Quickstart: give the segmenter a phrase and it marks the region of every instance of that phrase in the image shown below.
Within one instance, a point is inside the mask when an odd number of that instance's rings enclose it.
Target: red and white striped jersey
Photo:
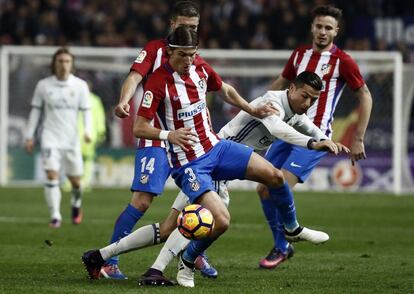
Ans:
[[[335,45],[328,51],[322,53],[313,51],[312,45],[297,47],[291,55],[282,73],[283,78],[291,81],[303,71],[309,71],[314,72],[320,76],[323,82],[323,88],[320,96],[316,103],[308,110],[307,115],[329,138],[332,134],[332,130],[331,126],[333,121],[333,114],[346,83],[352,90],[356,90],[363,86],[365,83],[357,65],[351,57]]]
[[[175,130],[185,127],[189,127],[197,134],[199,142],[193,146],[187,145],[188,151],[184,151],[180,146],[171,144],[168,148],[170,164],[175,167],[180,167],[208,152],[220,140],[212,128],[207,107],[206,97],[207,91],[217,91],[221,89],[222,85],[222,81],[219,75],[200,57],[197,55],[187,75],[181,76],[173,70],[168,62],[164,64],[149,77],[144,89],[144,96],[137,114],[151,120],[157,115],[161,123],[161,128],[167,130]]]
[[[166,53],[166,49],[167,43],[165,39],[159,39],[148,42],[140,52],[138,56],[135,60],[130,69],[130,71],[134,71],[140,74],[143,78],[140,87],[144,87],[147,80],[150,75],[164,63],[169,59]],[[158,140],[153,140],[141,139],[139,138],[137,143],[139,147],[165,147],[165,142]],[[155,127],[160,128],[160,125],[156,117],[152,123]],[[142,95],[143,91],[141,89],[138,99],[138,105],[140,105],[142,99]],[[130,126],[128,130],[130,133]]]

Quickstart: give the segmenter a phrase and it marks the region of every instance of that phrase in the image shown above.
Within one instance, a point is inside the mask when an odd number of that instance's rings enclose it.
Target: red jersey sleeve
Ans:
[[[341,58],[339,66],[339,72],[341,77],[345,80],[347,84],[352,90],[356,90],[363,86],[365,84],[364,80],[356,63],[350,56],[345,54],[343,58]]]
[[[221,78],[208,63],[201,59],[203,62],[202,61],[202,66],[208,75],[207,86],[207,91],[219,91],[222,87],[222,80]]]
[[[154,65],[157,55],[157,50],[163,46],[165,46],[165,45],[162,40],[155,40],[147,43],[141,51],[131,66],[130,71],[134,71],[138,73],[143,77],[145,77],[152,69]]]
[[[161,79],[161,75],[157,74],[158,70],[157,69],[150,77],[145,85],[143,97],[140,106],[138,110],[137,115],[144,117],[150,120],[154,119],[155,115],[160,104],[165,98],[164,87],[163,79]]]
[[[287,63],[286,64],[282,73],[282,77],[290,81],[293,81],[297,75],[294,63],[295,56],[298,54],[298,49],[295,49],[292,53]]]

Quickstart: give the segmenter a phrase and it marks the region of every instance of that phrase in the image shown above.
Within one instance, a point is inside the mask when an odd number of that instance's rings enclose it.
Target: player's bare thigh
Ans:
[[[284,179],[282,171],[276,168],[269,162],[265,159],[256,153],[252,153],[251,157],[250,157],[246,171],[246,179],[261,183],[267,186],[272,187],[280,187],[284,183]]]

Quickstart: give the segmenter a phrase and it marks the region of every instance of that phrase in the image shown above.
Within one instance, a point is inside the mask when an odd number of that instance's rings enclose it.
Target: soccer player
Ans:
[[[139,139],[135,156],[135,169],[133,182],[131,187],[132,195],[131,201],[117,219],[110,242],[111,244],[130,234],[133,228],[150,206],[155,196],[162,193],[166,181],[170,174],[170,169],[167,158],[164,141],[158,140]],[[166,39],[152,40],[145,45],[132,65],[129,73],[122,86],[119,102],[115,109],[115,114],[122,119],[130,116],[130,108],[129,101],[133,96],[138,86],[145,84],[148,76],[167,60],[166,47]],[[177,27],[187,26],[196,31],[198,27],[200,15],[197,7],[192,1],[178,1],[173,8],[170,24],[170,30],[174,31]],[[174,227],[168,227],[168,223],[157,223],[152,226],[140,228],[140,242],[145,246],[158,243],[165,240]],[[113,256],[102,268],[101,273],[105,278],[120,279],[126,279],[125,275],[120,271],[118,264],[119,256]],[[204,255],[201,255],[198,269],[205,275],[211,277],[217,277],[217,271],[207,261]],[[158,121],[154,120],[155,125],[159,126]]]
[[[263,119],[255,118],[245,112],[241,112],[221,129],[217,136],[247,145],[258,151],[266,149],[275,140],[282,139],[290,143],[315,150],[328,150],[334,153],[336,148],[340,151],[350,152],[347,148],[339,143],[333,143],[319,128],[314,125],[304,113],[318,98],[323,81],[314,73],[310,72],[303,72],[295,78],[287,91],[269,91],[262,97],[257,98],[249,104],[254,106],[271,103],[279,112]],[[177,229],[172,234],[167,240],[155,262],[151,267],[139,280],[140,285],[171,285],[174,284],[163,276],[163,272],[172,259],[187,246],[190,241],[181,236]],[[102,249],[95,253],[97,259],[107,259],[111,256],[141,248],[141,243],[133,241],[140,239],[133,236],[139,234],[138,230],[121,240]],[[188,199],[181,191],[173,205],[173,211],[181,211],[188,203]],[[173,218],[164,221],[176,223],[177,213]]]
[[[353,144],[350,148],[352,163],[366,158],[364,146],[364,135],[369,121],[372,105],[371,95],[361,75],[358,67],[353,59],[333,43],[335,37],[339,30],[338,24],[342,14],[341,10],[329,5],[315,7],[312,13],[312,20],[311,31],[313,38],[311,45],[299,47],[293,51],[282,73],[272,85],[270,89],[275,90],[284,89],[297,75],[304,71],[312,71],[319,75],[323,82],[323,88],[317,102],[307,112],[308,116],[321,130],[328,137],[332,137],[332,127],[333,115],[344,87],[346,83],[354,91],[360,102],[361,108]],[[275,166],[281,169],[286,180],[291,188],[298,183],[302,183],[307,179],[314,168],[327,152],[310,150],[281,141],[276,141],[269,149],[265,157]],[[267,189],[264,185],[259,184],[257,190],[260,197],[264,213],[274,238],[274,246],[268,255],[259,262],[260,267],[269,269],[274,268],[284,261],[293,254],[293,250],[284,236],[279,217],[280,213],[274,206]]]
[[[134,133],[136,137],[169,141],[168,158],[172,168],[172,175],[176,183],[189,198],[191,203],[200,203],[211,211],[215,220],[215,226],[209,238],[191,242],[181,255],[177,280],[179,284],[188,287],[194,287],[194,263],[197,256],[208,248],[228,228],[230,217],[228,210],[215,191],[211,180],[249,179],[259,182],[269,187],[271,197],[281,212],[285,230],[291,239],[304,239],[319,244],[329,239],[326,233],[310,230],[299,226],[296,217],[292,194],[281,172],[247,146],[227,140],[220,140],[212,129],[206,104],[206,95],[208,91],[221,91],[224,101],[238,107],[253,116],[263,118],[277,111],[268,104],[255,106],[249,104],[229,85],[223,82],[216,72],[203,60],[197,54],[198,38],[196,32],[186,27],[179,27],[168,38],[168,61],[151,75],[145,87],[144,96],[139,109],[137,119],[134,125]],[[159,118],[162,130],[151,125],[155,117]]]
[[[25,148],[28,153],[33,152],[35,130],[39,124],[41,115],[43,115],[43,119],[41,135],[41,154],[43,166],[46,174],[46,180],[44,188],[45,197],[50,213],[50,227],[57,228],[61,227],[62,217],[60,212],[61,194],[59,183],[59,172],[63,161],[65,170],[72,187],[72,224],[80,224],[82,219],[81,202],[81,183],[80,178],[83,172],[83,165],[77,126],[77,118],[79,112],[83,113],[84,121],[84,141],[90,143],[91,139],[91,120],[89,94],[87,83],[72,74],[74,58],[67,48],[59,48],[53,56],[51,66],[52,75],[39,81],[36,86],[32,102],[32,107],[29,117],[25,144]]]

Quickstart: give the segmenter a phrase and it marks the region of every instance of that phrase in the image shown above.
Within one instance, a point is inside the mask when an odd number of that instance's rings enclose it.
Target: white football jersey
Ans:
[[[53,148],[70,149],[79,148],[80,144],[77,126],[77,118],[80,111],[85,111],[90,110],[89,91],[87,84],[85,81],[71,74],[66,81],[60,81],[54,75],[43,79],[38,82],[36,86],[32,102],[32,108],[37,108],[41,110],[43,115],[43,119],[41,137],[41,148]],[[35,126],[30,126],[34,133]]]
[[[317,126],[313,124],[305,114],[299,115],[293,113],[288,103],[287,90],[283,91],[267,91],[264,96],[259,97],[251,102],[250,104],[254,106],[265,104],[269,102],[279,111],[279,114],[274,114],[262,119],[258,119],[243,111],[239,112],[234,118],[221,129],[218,135],[222,138],[227,139],[247,145],[257,150],[265,150],[277,139],[281,139],[289,143],[305,147],[310,139],[320,140],[321,139],[328,139]]]

